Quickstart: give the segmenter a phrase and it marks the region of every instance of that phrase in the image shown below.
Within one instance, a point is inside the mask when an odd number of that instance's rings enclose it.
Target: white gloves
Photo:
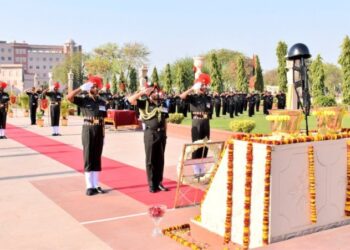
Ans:
[[[194,90],[199,90],[201,88],[202,84],[198,82],[199,83],[195,83],[192,88]]]
[[[93,85],[93,83],[91,82],[88,82],[84,83],[84,84],[80,86],[80,89],[83,91],[90,91],[90,90]]]

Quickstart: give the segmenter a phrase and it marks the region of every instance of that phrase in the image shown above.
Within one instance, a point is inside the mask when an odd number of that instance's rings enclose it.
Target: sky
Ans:
[[[150,51],[148,68],[156,66],[158,70],[163,69],[167,63],[172,63],[178,59],[185,57],[194,57],[214,49],[228,49],[241,52],[250,57],[254,54],[258,55],[264,71],[277,67],[276,48],[278,41],[284,41],[290,47],[296,43],[303,43],[307,45],[314,59],[319,53],[325,62],[337,64],[341,49],[341,45],[345,36],[350,35],[350,1],[344,0],[296,0],[292,1],[274,0],[254,0],[248,1],[238,0],[85,0],[0,0],[1,15],[0,40],[7,41],[25,42],[32,44],[46,44],[59,45],[70,39],[83,46],[84,52],[91,52],[94,48],[109,42],[116,43],[122,45],[127,42],[138,42],[144,44]]]

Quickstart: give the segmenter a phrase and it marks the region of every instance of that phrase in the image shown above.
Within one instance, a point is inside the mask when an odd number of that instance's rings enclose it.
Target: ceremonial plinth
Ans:
[[[347,139],[350,135],[346,132],[342,134],[325,137],[319,135],[285,139],[274,141],[269,138],[259,138],[231,139],[227,144],[220,163],[202,202],[200,216],[193,220],[193,224],[214,234],[222,237],[222,243],[235,243],[247,248],[253,248],[299,236],[343,225],[350,223],[350,217],[345,216],[345,207],[347,187],[347,153]]]

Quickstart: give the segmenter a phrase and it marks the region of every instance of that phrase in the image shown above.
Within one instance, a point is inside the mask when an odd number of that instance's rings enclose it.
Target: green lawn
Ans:
[[[239,119],[237,120],[246,119],[253,120],[256,122],[256,126],[252,133],[262,133],[267,134],[271,132],[269,125],[269,122],[264,118],[267,117],[261,113],[263,112],[260,112],[256,114],[252,117],[248,117],[247,112],[242,113],[244,114],[237,117],[231,118],[230,119],[228,115],[219,117],[220,118],[213,117],[212,121],[210,119],[210,124],[211,128],[226,130],[230,131],[229,125],[230,121]],[[316,118],[312,115],[308,117],[309,123],[309,130],[316,129]],[[350,117],[348,113],[346,116],[344,116],[342,127],[345,128],[350,128]],[[190,125],[192,120],[188,117],[183,120],[182,124],[186,125]],[[305,122],[304,119],[301,125],[301,129],[305,129]],[[190,116],[190,114],[187,115]]]

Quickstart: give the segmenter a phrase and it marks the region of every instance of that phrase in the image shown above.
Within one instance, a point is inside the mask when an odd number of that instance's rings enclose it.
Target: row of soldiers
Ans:
[[[208,94],[209,102],[207,105],[211,111],[209,115],[211,119],[214,112],[216,117],[220,117],[220,114],[225,115],[229,114],[230,119],[248,110],[248,116],[254,116],[255,112],[259,112],[261,103],[263,108],[263,113],[267,115],[272,108],[275,97],[277,100],[277,109],[285,109],[286,103],[286,95],[282,92],[280,92],[274,96],[274,95],[267,91],[263,93],[253,92],[255,93],[229,92]],[[122,94],[118,94],[112,95],[112,94],[107,87],[105,90],[100,92],[100,96],[108,102],[108,108],[121,110],[126,109],[132,109],[134,108],[128,101],[127,97]],[[182,113],[186,118],[190,108],[188,101],[181,99],[178,95],[168,94],[164,94],[163,98],[170,113]]]

